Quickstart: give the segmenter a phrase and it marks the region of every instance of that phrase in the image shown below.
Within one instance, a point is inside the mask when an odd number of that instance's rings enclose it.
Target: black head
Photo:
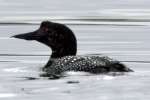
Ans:
[[[75,55],[76,55],[77,47],[76,39],[73,33],[68,27],[63,24],[55,23],[48,21],[43,21],[40,26],[40,28],[32,32],[16,35],[12,36],[12,37],[21,39],[30,40],[35,40],[44,44],[48,46],[52,49],[52,56],[50,57],[55,58],[59,58],[64,56]]]

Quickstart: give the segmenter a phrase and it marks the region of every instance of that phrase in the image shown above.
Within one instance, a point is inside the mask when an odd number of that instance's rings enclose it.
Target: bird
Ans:
[[[122,63],[107,56],[101,55],[77,55],[77,40],[75,35],[73,32],[67,25],[50,21],[42,21],[39,28],[36,31],[26,33],[18,34],[11,37],[20,39],[29,40],[34,40],[46,45],[47,46],[51,48],[52,52],[52,53],[49,60],[45,66],[43,67],[43,71],[44,71],[50,75],[60,75],[65,72],[69,71],[73,71],[78,72],[78,71],[91,73],[94,74],[98,74],[112,72],[133,72],[133,70],[127,67]]]

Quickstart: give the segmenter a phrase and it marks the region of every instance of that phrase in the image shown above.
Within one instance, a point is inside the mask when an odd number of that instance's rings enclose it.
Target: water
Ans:
[[[127,1],[119,0],[115,1],[111,0],[94,0],[90,1],[86,0],[80,0],[74,1],[66,0],[60,1],[62,0],[38,0],[38,2],[34,0],[12,0],[14,1],[6,0],[0,0],[0,73],[1,82],[0,83],[0,100],[4,100],[8,99],[15,100],[40,100],[42,99],[47,100],[51,99],[58,100],[106,100],[149,100],[150,88],[149,82],[150,74],[150,45],[149,47],[150,37],[149,33],[150,31],[150,1],[146,0],[125,0]],[[125,73],[121,75],[120,74],[115,76],[111,74],[103,75],[92,75],[85,73],[78,73],[72,72],[68,73],[68,77],[56,80],[50,80],[47,78],[40,77],[41,69],[47,62],[52,51],[46,46],[34,41],[30,41],[30,42],[22,40],[10,38],[12,35],[31,31],[37,29],[42,20],[50,20],[67,24],[74,32],[78,40],[78,54],[103,54],[118,60],[122,62],[135,71],[132,73]]]

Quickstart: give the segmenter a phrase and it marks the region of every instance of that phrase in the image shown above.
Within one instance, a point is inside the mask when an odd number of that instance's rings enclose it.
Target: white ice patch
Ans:
[[[16,94],[10,93],[0,93],[0,98],[8,98],[18,96]]]
[[[6,68],[4,69],[3,70],[3,71],[8,72],[15,72],[13,73],[20,72],[28,72],[25,70],[23,70],[19,68]]]
[[[111,80],[115,78],[112,76],[104,76],[103,79],[106,80]]]
[[[85,72],[79,72],[73,71],[69,71],[64,73],[67,75],[72,76],[82,76],[89,75],[89,73]]]

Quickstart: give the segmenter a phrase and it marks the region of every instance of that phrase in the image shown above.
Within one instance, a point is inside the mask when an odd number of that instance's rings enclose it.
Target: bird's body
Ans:
[[[117,61],[106,56],[97,56],[99,55],[95,56],[91,56],[93,55],[89,56],[89,55],[87,56],[79,55],[81,56],[67,56],[60,58],[54,59],[50,59],[46,66],[44,68],[45,71],[54,75],[59,74],[63,72],[70,71],[80,71],[93,73],[97,74],[99,73],[116,72],[125,72],[132,71],[126,67],[118,61]]]

